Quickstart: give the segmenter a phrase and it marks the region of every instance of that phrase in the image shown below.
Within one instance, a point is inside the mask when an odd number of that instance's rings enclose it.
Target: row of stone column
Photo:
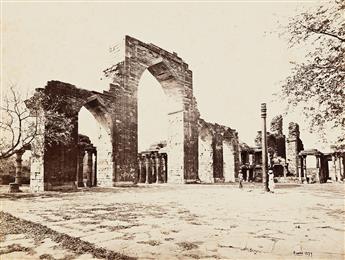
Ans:
[[[89,187],[96,186],[97,184],[97,151],[95,147],[91,145],[90,146],[82,147],[79,148],[78,160],[77,169],[77,185],[78,187],[82,187],[86,186]],[[86,163],[84,163],[84,159],[86,155]],[[84,183],[84,179],[86,179],[86,183]],[[94,161],[93,159],[94,156]]]
[[[141,153],[143,154],[139,154],[137,159],[138,161],[138,174],[137,179],[138,183],[143,183],[147,184],[152,183],[166,183],[167,181],[167,156],[166,154],[154,153],[147,154],[145,153]]]
[[[313,176],[308,176],[308,170],[306,161],[308,156],[315,156],[315,170],[316,168],[315,176],[315,182],[326,182],[329,177],[334,181],[342,181],[344,178],[344,157],[342,154],[338,155],[336,154],[332,154],[332,166],[331,164],[332,169],[328,168],[327,164],[329,159],[323,156],[315,155],[300,155],[300,168],[298,177],[302,181]]]

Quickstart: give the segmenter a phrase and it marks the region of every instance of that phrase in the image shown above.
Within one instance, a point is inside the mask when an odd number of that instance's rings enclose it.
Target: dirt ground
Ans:
[[[345,259],[344,241],[345,217],[344,200],[345,196],[344,184],[330,183],[328,184],[284,185],[278,186],[274,193],[264,193],[261,188],[246,183],[242,191],[234,185],[170,185],[166,184],[121,188],[101,188],[83,189],[76,192],[61,193],[57,192],[8,194],[7,187],[0,187],[1,226],[0,231],[0,259],[128,259],[132,258],[147,259]]]

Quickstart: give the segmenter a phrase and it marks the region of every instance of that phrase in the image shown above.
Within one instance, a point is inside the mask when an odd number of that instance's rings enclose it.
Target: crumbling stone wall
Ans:
[[[224,181],[227,182],[235,182],[235,177],[236,173],[235,168],[236,163],[235,162],[235,156],[236,150],[235,152],[234,147],[232,144],[229,140],[224,140],[223,143],[223,171]]]
[[[73,85],[57,81],[49,81],[44,89],[37,89],[38,92],[42,92],[47,96],[53,97],[58,97],[56,104],[57,110],[67,118],[71,118],[74,126],[71,132],[71,136],[72,140],[66,144],[48,144],[47,140],[44,136],[44,131],[49,123],[45,118],[45,113],[46,109],[43,103],[40,112],[39,118],[43,118],[38,126],[43,135],[38,135],[36,139],[33,143],[33,149],[32,164],[34,165],[31,170],[31,190],[38,191],[58,189],[69,189],[74,187],[76,179],[78,159],[78,114],[83,105],[94,115],[96,119],[106,130],[110,135],[112,127],[111,111],[115,109],[115,105],[111,96],[93,91],[89,91],[77,88]],[[112,167],[107,170],[112,174],[108,177],[113,180]],[[112,160],[111,155],[106,158]],[[107,141],[111,143],[111,138]]]
[[[274,157],[277,158],[277,157],[284,158],[286,157],[286,138],[284,134],[283,136],[283,119],[281,115],[279,115],[274,117],[271,121],[271,125],[270,130],[272,132],[267,132],[267,142],[268,150],[274,153]],[[261,147],[262,132],[260,131],[259,130],[255,139],[255,144],[257,147]]]
[[[286,143],[287,143],[286,154],[286,161],[288,164],[288,169],[289,173],[295,176],[298,176],[300,164],[300,161],[298,155],[300,151],[304,149],[303,144],[300,138],[299,124],[292,122],[289,123],[288,132],[289,130],[288,137]]]
[[[234,181],[239,168],[239,146],[238,135],[236,131],[228,127],[217,124],[208,123],[201,119],[199,121],[199,167],[200,173],[199,177],[202,182],[224,182]]]
[[[213,145],[212,147],[213,139],[212,129],[208,128],[206,122],[200,119],[199,124],[199,177],[200,181],[208,183],[213,183],[214,181],[213,170]]]

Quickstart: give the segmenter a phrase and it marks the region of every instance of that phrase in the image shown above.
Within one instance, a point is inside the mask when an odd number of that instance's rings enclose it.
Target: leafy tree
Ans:
[[[284,26],[283,35],[287,37],[290,47],[302,47],[308,50],[305,61],[301,63],[294,63],[293,73],[287,78],[282,87],[282,97],[288,101],[288,110],[297,107],[302,107],[304,115],[310,123],[311,131],[321,133],[321,136],[326,137],[327,128],[333,131],[339,132],[338,140],[339,144],[345,140],[345,45],[345,0],[334,0],[329,2],[322,2],[323,5],[301,13],[289,20],[288,24]]]
[[[19,150],[26,149],[32,144],[34,140],[41,140],[45,143],[35,144],[38,145],[50,145],[53,143],[67,143],[71,138],[70,134],[73,127],[72,120],[60,113],[58,109],[58,104],[62,102],[56,96],[53,100],[42,92],[38,92],[29,100],[24,101],[20,93],[15,88],[15,86],[11,86],[8,95],[5,96],[0,107],[0,114],[1,118],[0,123],[0,160],[9,158]],[[41,131],[39,125],[44,125],[44,131]],[[45,138],[36,138],[40,136]],[[45,116],[41,116],[43,112]]]

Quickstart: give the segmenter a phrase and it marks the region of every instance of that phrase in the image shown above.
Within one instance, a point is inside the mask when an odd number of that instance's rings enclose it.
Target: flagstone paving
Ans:
[[[10,195],[2,193],[1,200],[1,210],[18,218],[37,223],[55,231],[93,244],[98,248],[104,248],[127,256],[145,259],[244,259],[344,259],[344,228],[345,224],[344,195],[344,184],[303,185],[299,186],[283,186],[272,193],[265,193],[258,187],[247,184],[241,191],[235,185],[170,185],[164,184],[122,188],[96,188],[67,193],[49,192],[42,194],[32,194]],[[78,254],[67,250],[60,244],[46,239],[38,246],[33,244],[33,240],[22,235],[7,234],[1,243],[1,249],[17,243],[28,250],[10,253],[15,257],[2,259],[21,259],[44,255],[50,255],[56,259],[61,259],[69,255],[70,259],[91,259],[96,257],[91,254]]]

